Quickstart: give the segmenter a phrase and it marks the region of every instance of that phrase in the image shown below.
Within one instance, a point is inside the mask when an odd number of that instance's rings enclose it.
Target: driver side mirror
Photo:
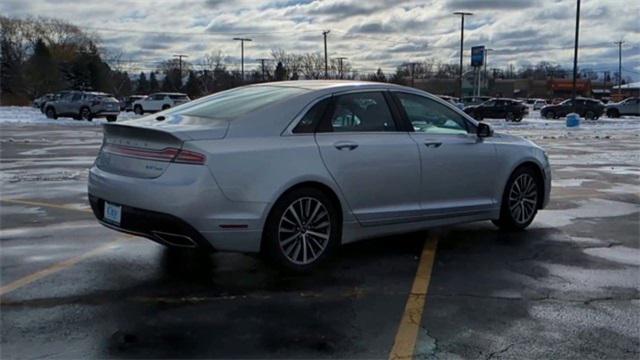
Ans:
[[[493,135],[493,130],[489,125],[485,123],[479,122],[477,126],[477,130],[476,132],[477,136],[481,138],[494,136]]]

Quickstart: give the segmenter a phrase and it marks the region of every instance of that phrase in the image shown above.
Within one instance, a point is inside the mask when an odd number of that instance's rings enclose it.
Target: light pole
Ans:
[[[243,83],[245,79],[244,74],[244,42],[247,41],[252,41],[252,39],[248,38],[233,38],[233,40],[240,41],[241,43],[241,78]]]
[[[336,59],[338,60],[339,66],[339,73],[340,79],[343,79],[343,60],[349,59],[346,57],[337,57]]]
[[[621,92],[622,70],[621,66],[622,52],[622,43],[623,45],[624,41],[618,41],[614,43],[617,45],[618,45],[619,51],[619,58],[618,85],[618,93],[620,96]]]
[[[485,48],[484,55],[484,80],[488,93],[488,85],[489,87],[487,68],[487,64],[488,52],[491,51],[495,51],[494,49],[490,48]]]
[[[328,64],[327,45],[327,34],[330,33],[330,30],[327,30],[322,32],[324,39],[324,50],[325,70],[325,79],[328,79]]]
[[[459,97],[462,98],[463,92],[463,58],[464,36],[464,22],[465,16],[470,16],[474,13],[466,12],[454,12],[454,15],[461,15],[461,27],[460,50],[460,57],[459,80]]]
[[[578,55],[579,33],[580,6],[580,0],[577,0],[576,17],[575,33],[574,54],[573,72],[572,93],[572,106],[573,108],[572,110],[575,114],[576,110],[576,100],[575,102],[576,94],[576,89],[577,67]]]

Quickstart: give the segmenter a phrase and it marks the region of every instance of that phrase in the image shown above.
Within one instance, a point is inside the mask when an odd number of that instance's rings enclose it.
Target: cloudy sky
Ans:
[[[445,62],[456,62],[459,55],[460,19],[451,12],[463,10],[475,13],[465,23],[465,53],[474,45],[485,45],[495,50],[489,56],[489,67],[519,66],[544,60],[569,67],[572,63],[576,0],[290,0],[81,0],[1,0],[0,13],[14,17],[41,16],[62,18],[98,35],[107,53],[122,55],[131,71],[153,68],[157,63],[178,53],[189,55],[188,61],[196,62],[206,53],[221,51],[226,56],[231,68],[239,65],[239,43],[231,39],[237,36],[250,37],[254,41],[245,45],[246,68],[256,67],[258,58],[269,57],[271,50],[278,48],[293,52],[322,52],[322,30],[328,30],[329,57],[345,56],[359,72],[370,72],[379,67],[389,72],[401,63],[432,58]],[[617,70],[618,51],[614,41],[624,40],[623,57],[623,74],[640,80],[640,1],[626,0],[582,0],[579,67],[598,71]]]

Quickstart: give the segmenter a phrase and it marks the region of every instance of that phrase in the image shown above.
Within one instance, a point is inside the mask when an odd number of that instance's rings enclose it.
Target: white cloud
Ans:
[[[5,0],[0,3],[0,13],[9,16],[41,16],[62,18],[98,34],[107,50],[124,53],[123,59],[131,59],[132,70],[148,68],[176,53],[188,53],[193,61],[212,51],[221,51],[235,62],[239,56],[239,44],[231,38],[241,35],[253,38],[253,42],[246,44],[247,67],[257,66],[255,59],[269,56],[271,49],[280,48],[294,52],[323,51],[321,30],[329,29],[329,56],[347,56],[356,70],[369,71],[380,66],[387,71],[404,62],[432,58],[444,61],[456,61],[459,44],[460,19],[451,13],[457,10],[473,11],[474,15],[467,19],[465,29],[465,50],[475,45],[486,45],[497,50],[490,54],[490,67],[503,67],[510,63],[517,65],[545,60],[567,66],[571,65],[575,18],[575,0],[405,0],[272,0],[268,1],[176,0],[143,1],[137,0],[85,0],[81,2],[58,0]],[[580,67],[598,70],[616,70],[617,54],[613,41],[624,39],[626,43],[623,67],[630,71],[624,74],[640,79],[639,24],[640,2],[611,0],[586,1],[582,3]]]

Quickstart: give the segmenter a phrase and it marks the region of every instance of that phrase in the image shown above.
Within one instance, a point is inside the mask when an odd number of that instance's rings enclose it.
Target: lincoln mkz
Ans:
[[[367,238],[417,231],[436,226],[490,220],[504,230],[522,230],[532,222],[538,210],[544,208],[549,200],[551,173],[546,153],[530,141],[514,136],[493,133],[489,125],[478,122],[451,104],[417,89],[382,83],[335,81],[295,81],[251,85],[218,93],[142,118],[104,125],[103,145],[89,175],[88,192],[94,214],[103,225],[116,230],[145,237],[171,247],[193,247],[207,250],[261,252],[280,265],[291,270],[304,271],[314,268],[329,256],[338,246]]]

